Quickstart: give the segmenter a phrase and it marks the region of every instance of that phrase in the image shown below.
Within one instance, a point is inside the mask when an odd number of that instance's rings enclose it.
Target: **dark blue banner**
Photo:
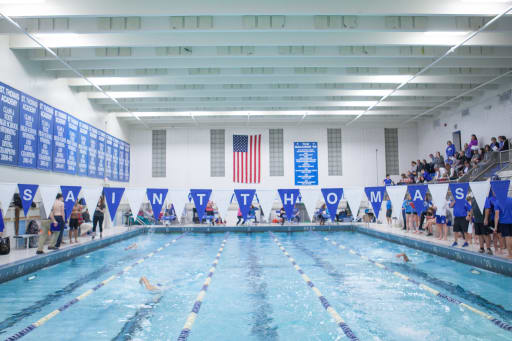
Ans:
[[[55,109],[54,113],[53,148],[53,170],[59,172],[67,172],[67,167],[66,162],[68,153],[67,150],[67,139],[68,135],[67,128],[68,115],[60,110]]]
[[[19,109],[20,93],[4,84],[0,82],[0,164],[5,164],[15,166],[18,164],[19,137],[18,138],[19,126]]]
[[[508,192],[510,183],[510,180],[502,180],[498,181],[491,181],[491,189],[494,193],[497,201],[503,205],[504,205],[506,200],[508,196]]]
[[[68,133],[67,146],[68,150],[67,165],[67,172],[70,174],[77,174],[78,145],[78,139],[79,129],[78,125],[80,121],[68,114]]]
[[[335,220],[339,203],[343,195],[343,189],[341,188],[322,188],[321,191],[323,195],[325,203],[331,219],[333,221]]]
[[[110,217],[112,222],[114,221],[117,210],[122,198],[123,194],[125,190],[124,188],[106,187],[103,187],[103,191],[105,198],[106,203],[109,210]]]
[[[113,143],[112,136],[106,133],[105,134],[105,178],[112,180],[112,159],[113,155],[112,144]]]
[[[61,186],[61,189],[64,200],[65,218],[66,222],[67,221],[78,198],[78,196],[81,190],[81,186]]]
[[[106,136],[104,132],[100,130],[98,130],[97,139],[97,177],[103,179],[105,178],[105,154]]]
[[[97,170],[98,164],[97,158],[98,148],[98,131],[95,127],[89,126],[89,143],[88,166],[88,176],[90,177],[97,178],[98,176]]]
[[[119,163],[118,167],[119,175],[119,181],[125,181],[124,170],[125,167],[124,162],[124,156],[125,158],[124,149],[125,144],[123,141],[119,141]]]
[[[115,181],[119,181],[119,141],[116,137],[112,137],[112,180]]]
[[[294,142],[295,177],[295,185],[297,186],[318,185],[318,146],[317,142]]]
[[[278,189],[278,192],[285,211],[286,216],[287,220],[291,220],[293,216],[293,212],[295,204],[300,194],[299,190],[297,189]]]
[[[385,186],[380,186],[376,187],[366,187],[365,190],[366,195],[372,206],[375,216],[376,220],[377,219],[380,212],[381,206],[384,196],[385,190],[386,190]]]
[[[256,190],[254,189],[235,189],[234,192],[241,212],[244,219],[245,221],[247,218],[247,216],[252,205],[253,200]]]
[[[199,218],[199,221],[203,221],[202,220],[204,216],[206,207],[210,197],[212,190],[210,189],[191,189],[190,192],[193,201]]]
[[[425,202],[428,186],[423,184],[419,184],[417,185],[410,185],[408,186],[408,190],[411,196],[411,200],[413,201],[415,208],[416,211],[420,216],[423,211],[425,211]]]
[[[27,214],[31,206],[37,191],[38,187],[38,185],[34,184],[18,184],[19,193],[21,200],[23,211],[26,218]]]
[[[54,112],[54,108],[50,106],[43,102],[39,102],[39,111],[38,134],[37,167],[39,169],[50,171],[53,169],[53,150]]]
[[[165,201],[168,191],[168,189],[156,188],[147,188],[147,196],[152,208],[154,217],[157,221],[159,218],[159,216]]]
[[[39,102],[35,99],[21,92],[19,120],[19,149],[18,164],[20,167],[31,168],[37,168],[37,155],[38,141],[37,139],[39,115],[38,110]]]
[[[79,121],[78,147],[78,175],[84,176],[88,176],[88,165],[89,143],[89,126],[86,122]]]
[[[129,182],[130,178],[130,145],[127,143],[125,143],[125,163],[124,167],[125,167],[124,173],[125,177],[125,182]]]

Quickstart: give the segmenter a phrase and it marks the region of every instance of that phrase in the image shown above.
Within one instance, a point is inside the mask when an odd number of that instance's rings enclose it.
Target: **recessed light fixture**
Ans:
[[[0,0],[0,4],[37,4],[44,3],[47,1],[45,0]]]

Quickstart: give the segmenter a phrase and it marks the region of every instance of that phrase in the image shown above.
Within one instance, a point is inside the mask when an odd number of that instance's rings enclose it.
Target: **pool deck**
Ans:
[[[55,264],[145,232],[162,233],[177,233],[188,232],[211,233],[228,231],[246,233],[271,231],[276,232],[334,231],[354,231],[374,237],[421,250],[470,265],[507,275],[512,277],[512,260],[508,259],[505,254],[492,256],[478,253],[479,247],[477,242],[465,248],[460,247],[451,247],[454,238],[449,236],[447,241],[441,241],[436,238],[420,234],[406,233],[400,228],[385,224],[349,223],[327,224],[323,226],[311,224],[293,224],[287,225],[267,224],[240,226],[179,225],[167,226],[151,226],[128,228],[124,226],[117,226],[104,230],[103,239],[96,238],[92,240],[90,236],[79,237],[79,244],[69,244],[66,238],[66,244],[61,245],[60,250],[47,252],[45,247],[46,255],[36,255],[36,248],[20,249],[11,249],[11,254],[0,256],[0,283],[25,275],[41,268]]]

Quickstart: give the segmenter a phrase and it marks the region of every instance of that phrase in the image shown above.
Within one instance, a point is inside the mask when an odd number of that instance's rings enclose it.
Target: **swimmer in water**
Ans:
[[[129,246],[125,248],[125,250],[129,250],[138,248],[137,247],[137,245],[138,244],[134,243]]]
[[[410,262],[410,260],[406,254],[404,253],[399,253],[401,254],[397,254],[396,257],[399,258],[403,258],[403,261],[406,262]]]
[[[145,286],[146,289],[150,291],[160,291],[161,289],[151,284],[148,279],[144,276],[142,276],[139,281],[140,284]]]

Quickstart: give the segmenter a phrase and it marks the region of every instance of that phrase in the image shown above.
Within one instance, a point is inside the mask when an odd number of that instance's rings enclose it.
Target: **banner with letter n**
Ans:
[[[246,220],[251,206],[253,201],[256,190],[254,189],[235,189],[234,192],[241,212],[244,220]]]
[[[205,214],[205,210],[208,202],[210,198],[212,191],[211,189],[191,189],[190,192],[193,201],[198,215],[199,221],[200,222],[201,222]]]
[[[233,135],[233,183],[260,183],[261,179],[261,134],[256,135]]]
[[[333,221],[334,221],[336,217],[337,210],[339,205],[339,203],[343,195],[343,189],[341,188],[322,188],[321,191],[323,195],[326,205],[328,211],[332,222]]]
[[[154,218],[158,221],[158,219],[164,205],[166,197],[168,193],[168,189],[164,188],[147,188],[147,197],[150,203],[153,213]]]
[[[379,186],[375,187],[367,187],[365,188],[365,192],[372,206],[375,216],[376,220],[377,219],[380,212],[381,206],[386,188],[385,186]]]
[[[278,192],[282,202],[285,212],[287,220],[289,221],[291,220],[293,216],[293,212],[295,204],[298,198],[300,193],[298,189],[278,189]]]

